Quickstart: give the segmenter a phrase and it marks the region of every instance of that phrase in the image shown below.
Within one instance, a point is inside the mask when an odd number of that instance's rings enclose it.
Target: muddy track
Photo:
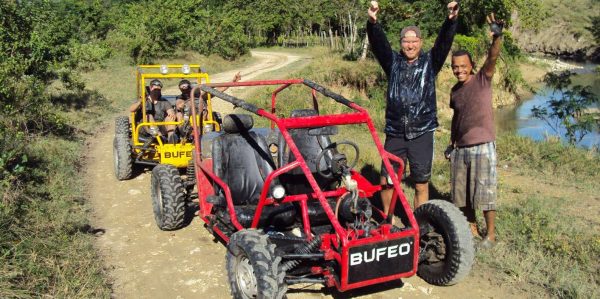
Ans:
[[[172,232],[165,232],[158,229],[154,221],[150,196],[150,171],[145,171],[137,174],[132,180],[117,182],[113,172],[112,142],[114,125],[111,119],[106,129],[89,141],[90,153],[86,161],[87,189],[93,209],[93,226],[106,230],[104,234],[98,237],[97,244],[113,283],[113,298],[230,298],[225,269],[225,247],[214,239],[203,226],[203,222],[196,218],[185,228]],[[345,298],[349,295],[365,298],[501,298],[516,295],[493,286],[483,277],[476,278],[471,275],[466,281],[456,286],[443,288],[432,287],[416,277],[359,292],[340,294],[322,289],[319,285],[293,286],[288,294],[289,298],[315,298],[330,297]],[[303,57],[289,54],[259,51],[254,51],[253,55],[259,58],[256,63],[241,70],[243,80],[249,80],[271,71],[286,68]],[[229,81],[238,70],[211,75],[211,82]],[[216,99],[213,104],[216,111],[228,113],[233,109],[230,104]],[[245,90],[239,89],[230,94],[242,96]],[[121,78],[128,81],[132,78]]]

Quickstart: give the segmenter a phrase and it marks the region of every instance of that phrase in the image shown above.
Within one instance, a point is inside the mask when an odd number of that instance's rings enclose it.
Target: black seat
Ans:
[[[214,173],[228,185],[239,221],[245,227],[250,226],[267,176],[274,170],[275,166],[268,149],[267,143],[264,137],[250,130],[254,124],[251,115],[239,114],[230,114],[224,117],[222,127],[225,133],[215,138],[213,143],[212,152]],[[259,223],[261,227],[269,225],[277,227],[286,227],[293,224],[296,213],[293,205],[288,204],[265,206],[261,215]],[[224,195],[222,189],[215,185],[215,193],[224,208]],[[271,185],[272,187],[279,182],[275,180]]]
[[[272,172],[275,166],[269,153],[266,141],[263,136],[259,135],[249,130],[253,127],[253,120],[250,115],[240,114],[229,114],[224,118],[222,127],[225,133],[214,139],[212,151],[214,173],[220,178],[229,186],[234,204],[256,204],[262,191],[266,177]]]

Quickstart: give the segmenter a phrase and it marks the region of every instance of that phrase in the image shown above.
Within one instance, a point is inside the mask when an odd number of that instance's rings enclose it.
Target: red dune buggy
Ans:
[[[412,211],[401,188],[400,179],[404,166],[402,160],[384,150],[367,110],[353,102],[309,80],[295,79],[291,80],[259,81],[202,85],[197,88],[271,122],[271,127],[254,129],[253,115],[247,114],[230,114],[223,119],[222,132],[204,132],[195,115],[203,108],[193,108],[194,159],[197,194],[187,195],[199,198],[199,214],[207,229],[228,245],[227,268],[232,295],[236,298],[282,298],[290,285],[300,283],[319,283],[345,291],[411,276],[415,273],[433,285],[452,285],[468,275],[474,258],[473,241],[465,218],[453,204],[440,200],[432,200]],[[358,160],[358,145],[351,140],[333,141],[340,125],[365,125],[393,183],[394,193],[389,215],[384,214],[375,204],[382,186],[373,184],[353,168]],[[278,93],[293,85],[303,85],[311,92],[313,109],[294,110],[289,117],[281,117],[275,114]],[[240,99],[217,91],[214,87],[265,86],[274,85],[270,110],[266,110]],[[318,95],[344,108],[350,113],[320,115],[318,107]],[[355,150],[352,161],[340,150],[340,145]],[[394,214],[399,217],[401,223],[391,225]],[[397,173],[393,172],[392,161],[400,165]]]

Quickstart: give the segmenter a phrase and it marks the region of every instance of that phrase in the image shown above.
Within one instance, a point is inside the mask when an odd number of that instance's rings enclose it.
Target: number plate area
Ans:
[[[398,274],[408,272],[413,270],[414,244],[414,237],[407,237],[405,238],[397,239],[380,242],[372,244],[350,247],[348,253],[348,283],[350,284],[359,282]]]

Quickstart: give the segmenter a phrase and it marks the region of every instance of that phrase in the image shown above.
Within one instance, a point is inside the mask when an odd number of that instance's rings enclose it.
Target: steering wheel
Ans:
[[[318,174],[326,178],[333,178],[333,172],[327,174],[322,171],[320,167],[320,163],[324,156],[326,152],[331,151],[337,149],[338,145],[349,145],[354,148],[356,154],[353,160],[348,166],[350,168],[354,167],[358,161],[359,155],[359,149],[357,144],[351,141],[343,140],[344,141],[335,142],[331,143],[327,146],[317,155],[316,160],[316,169]]]

